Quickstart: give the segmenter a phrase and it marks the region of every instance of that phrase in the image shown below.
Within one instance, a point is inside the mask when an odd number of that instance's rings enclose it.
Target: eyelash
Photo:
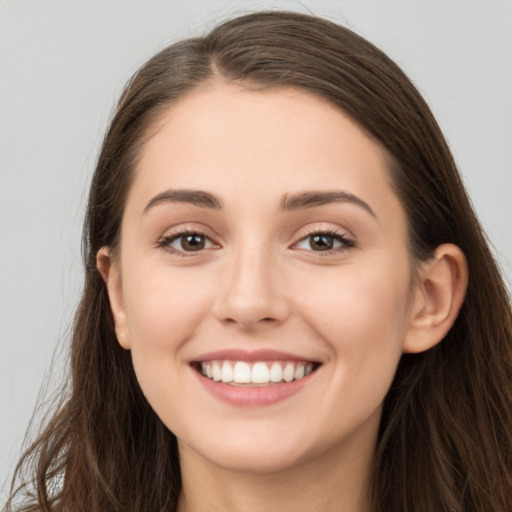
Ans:
[[[205,243],[210,242],[213,246],[217,245],[206,235],[197,230],[183,230],[163,236],[157,243],[157,247],[162,248],[170,252],[175,255],[183,257],[191,257],[196,256],[204,251],[209,249],[204,248],[197,251],[193,251],[177,250],[170,245],[177,240],[182,239],[187,236],[191,236],[195,235],[205,239]]]
[[[184,230],[164,236],[157,243],[157,247],[162,248],[176,255],[183,257],[189,257],[196,256],[209,248],[202,248],[196,251],[177,250],[170,245],[181,238],[195,235],[205,239],[205,243],[209,243],[215,246],[215,244],[206,234],[193,230]],[[355,241],[336,231],[337,230],[318,230],[312,231],[306,234],[297,242],[293,245],[295,246],[302,242],[305,242],[309,237],[311,245],[311,237],[318,236],[323,236],[334,239],[342,245],[325,251],[315,251],[311,249],[311,252],[315,252],[322,256],[326,256],[338,254],[356,246]],[[308,249],[303,249],[307,251]]]
[[[293,245],[296,245],[309,239],[311,245],[311,238],[315,236],[324,236],[328,238],[331,238],[340,243],[341,245],[338,247],[323,251],[315,251],[311,250],[311,252],[317,253],[321,256],[327,256],[339,254],[349,249],[356,247],[356,242],[352,239],[348,238],[345,234],[340,233],[333,229],[326,229],[322,230],[314,230],[307,233],[297,242]]]

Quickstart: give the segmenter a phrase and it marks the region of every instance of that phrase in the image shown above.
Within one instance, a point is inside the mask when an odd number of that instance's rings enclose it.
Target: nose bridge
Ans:
[[[224,270],[223,288],[218,298],[217,313],[219,320],[235,323],[246,329],[250,329],[259,326],[280,323],[287,315],[287,307],[285,298],[279,286],[279,278],[276,259],[270,245],[257,240],[246,239],[241,241],[234,247],[225,264]]]

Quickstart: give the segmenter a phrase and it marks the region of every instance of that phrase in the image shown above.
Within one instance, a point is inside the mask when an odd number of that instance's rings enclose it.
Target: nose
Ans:
[[[289,315],[289,303],[285,295],[279,270],[269,251],[262,248],[257,249],[253,247],[252,250],[240,251],[232,256],[231,261],[227,261],[221,276],[221,289],[215,304],[214,313],[218,320],[225,324],[233,324],[246,331],[266,329],[283,323]]]

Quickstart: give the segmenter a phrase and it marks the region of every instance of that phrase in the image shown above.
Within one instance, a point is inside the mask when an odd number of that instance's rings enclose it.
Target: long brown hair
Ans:
[[[325,20],[297,13],[259,12],[224,22],[205,37],[185,40],[163,50],[142,67],[126,87],[106,135],[91,186],[83,240],[86,284],[75,320],[71,351],[71,385],[60,405],[18,466],[17,472],[32,462],[32,478],[13,487],[6,510],[143,512],[175,510],[180,487],[180,471],[176,440],[145,401],[136,379],[130,357],[117,343],[106,288],[96,268],[96,253],[102,246],[117,247],[125,200],[138,157],[154,121],[173,103],[191,90],[221,79],[260,88],[297,87],[324,98],[344,111],[388,151],[392,183],[407,213],[410,251],[417,262],[427,260],[439,244],[456,243],[467,256],[470,279],[465,302],[451,331],[438,346],[422,354],[404,355],[384,405],[371,489],[375,512],[504,512],[512,505],[512,317],[507,291],[470,203],[445,140],[425,101],[397,65],[376,47],[349,30]]]

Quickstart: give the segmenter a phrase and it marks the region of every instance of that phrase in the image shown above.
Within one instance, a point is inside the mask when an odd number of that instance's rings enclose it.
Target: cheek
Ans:
[[[333,367],[333,389],[350,385],[356,401],[373,395],[377,401],[382,400],[393,378],[397,365],[402,353],[402,346],[408,327],[409,311],[408,273],[388,273],[391,267],[366,265],[359,268],[341,268],[327,279],[318,279],[306,282],[301,291],[303,316],[308,319],[308,323],[328,348],[335,363]]]
[[[406,325],[408,306],[408,280],[402,276],[388,274],[384,270],[369,266],[358,268],[342,268],[321,279],[314,279],[302,285],[300,293],[303,298],[304,312],[310,311],[311,322],[317,325],[320,331],[325,331],[325,336],[347,348],[357,339],[370,343],[389,338],[392,333],[399,335]],[[347,331],[353,331],[349,337]]]
[[[148,401],[160,417],[169,425],[176,426],[177,411],[185,411],[189,405],[186,401],[187,394],[185,373],[189,366],[184,364],[183,348],[194,335],[204,317],[210,309],[211,295],[211,286],[206,278],[178,269],[154,266],[148,271],[139,270],[125,275],[131,278],[124,280],[124,293],[131,353],[134,369],[141,388]]]
[[[166,360],[179,358],[181,348],[192,336],[211,306],[211,290],[210,281],[200,272],[168,267],[153,267],[147,272],[131,273],[130,278],[125,281],[124,293],[128,327],[134,361],[143,357],[149,359],[161,358]]]

